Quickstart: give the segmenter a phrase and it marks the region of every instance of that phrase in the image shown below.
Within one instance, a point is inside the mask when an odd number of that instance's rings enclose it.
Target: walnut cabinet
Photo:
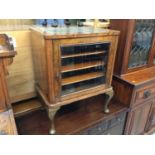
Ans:
[[[101,94],[106,93],[107,99],[105,103],[103,103],[104,107],[104,112],[109,112],[108,104],[113,94],[113,91],[111,85],[115,55],[117,44],[119,32],[112,30],[106,30],[98,28],[84,27],[63,27],[57,28],[45,27],[32,27],[32,36],[33,56],[35,72],[36,80],[36,87],[38,94],[42,99],[47,107],[48,112],[51,120],[51,128],[50,132],[51,134],[55,133],[54,124],[54,117],[57,111],[61,106],[72,103],[76,101],[84,99]]]

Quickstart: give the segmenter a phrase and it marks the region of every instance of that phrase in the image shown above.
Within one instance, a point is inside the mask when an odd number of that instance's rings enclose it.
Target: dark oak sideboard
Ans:
[[[155,72],[155,31],[155,19],[145,19],[129,20],[111,20],[110,28],[120,30],[120,38],[118,44],[118,49],[117,49],[113,81],[113,85],[115,93],[114,98],[131,109],[128,114],[125,132],[125,134],[150,134],[155,131]]]

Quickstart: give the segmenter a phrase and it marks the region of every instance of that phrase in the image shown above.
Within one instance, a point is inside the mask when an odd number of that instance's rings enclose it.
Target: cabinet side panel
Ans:
[[[123,62],[121,61],[124,59],[123,55],[124,57],[125,43],[126,45],[127,34],[128,24],[128,20],[120,20],[112,19],[114,20],[110,20],[110,28],[112,29],[119,30],[120,32],[119,40],[118,45],[116,56],[115,64],[114,73],[118,75],[122,73],[122,65]],[[121,64],[120,62],[121,62],[122,62]]]
[[[5,69],[6,68],[5,63],[8,64],[6,63],[8,63],[6,59],[6,62],[3,61],[5,60],[0,59],[0,110],[3,110],[9,107],[10,107],[10,100],[9,96],[8,91],[6,80],[6,76],[5,74],[7,73]]]
[[[1,110],[6,108],[5,101],[6,103],[5,99],[4,90],[3,91],[4,87],[3,89],[2,79],[3,77],[2,72],[3,74],[2,65],[1,67],[2,63],[0,59],[0,112]]]
[[[47,97],[48,93],[47,75],[47,69],[46,54],[44,37],[39,33],[34,31],[32,31],[32,37],[31,35],[32,43],[32,52],[34,68],[35,76],[35,81],[37,82],[35,82],[40,88],[46,97]]]
[[[115,78],[113,78],[112,84],[114,91],[114,95],[115,99],[119,101],[121,103],[127,106],[130,106],[131,101],[133,92],[132,88],[128,85],[123,82],[119,81]]]
[[[110,53],[108,61],[108,65],[107,70],[108,68],[107,73],[107,78],[106,76],[108,86],[112,85],[111,84],[112,79],[113,71],[115,60],[116,51],[117,47],[118,40],[118,36],[116,37],[112,37],[111,48],[110,49]]]

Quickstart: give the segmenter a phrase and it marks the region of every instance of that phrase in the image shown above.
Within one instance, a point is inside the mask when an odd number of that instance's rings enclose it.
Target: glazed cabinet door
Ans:
[[[146,124],[148,119],[149,113],[153,102],[152,100],[145,103],[145,104],[131,111],[128,115],[127,126],[128,126],[125,132],[125,134],[137,135],[142,134],[144,133]]]
[[[83,94],[87,94],[92,88],[92,90],[97,87],[102,87],[102,91],[104,86],[105,87],[109,85],[110,85],[111,79],[114,60],[113,61],[115,54],[114,46],[112,46],[114,40],[113,37],[93,37],[91,38],[85,38],[69,39],[65,39],[54,41],[54,48],[56,52],[55,53],[54,62],[55,66],[54,68],[57,81],[55,85],[56,90],[59,97],[64,97],[64,98],[70,95],[70,97],[74,94],[80,94],[81,91]]]
[[[148,131],[155,127],[155,102],[154,102],[151,107],[151,108],[148,119],[146,126],[146,132],[150,132]]]
[[[134,25],[135,23],[134,29],[132,43],[129,55],[129,58],[128,69],[133,69],[138,67],[142,67],[148,65],[149,61],[152,51],[151,52],[152,46],[152,42],[154,34],[155,22],[155,20],[153,19],[145,19],[147,20],[140,19],[136,19]]]
[[[78,44],[67,46],[61,46],[61,83],[62,87],[61,91],[62,95],[64,95],[87,89],[104,84],[106,79],[107,63],[108,55],[110,44],[111,43],[93,43],[89,44],[88,43],[84,44]]]

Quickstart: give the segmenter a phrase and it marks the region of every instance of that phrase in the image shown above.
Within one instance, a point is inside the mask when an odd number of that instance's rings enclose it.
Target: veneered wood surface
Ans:
[[[149,68],[141,70],[131,73],[123,75],[121,77],[123,80],[127,81],[132,84],[137,85],[145,82],[149,82],[150,80],[154,80],[155,78],[155,71],[154,73],[155,67],[150,67],[152,68]]]

